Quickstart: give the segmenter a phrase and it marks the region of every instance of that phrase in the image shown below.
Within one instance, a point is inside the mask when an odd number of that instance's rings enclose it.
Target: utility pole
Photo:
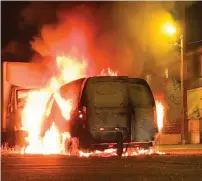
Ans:
[[[180,38],[180,62],[181,60],[180,65],[180,74],[181,90],[181,138],[182,144],[185,144],[186,142],[185,128],[186,128],[185,124],[186,118],[185,113],[186,115],[185,109],[186,111],[185,107],[186,103],[185,105],[186,98],[185,100],[184,89],[184,48],[183,35],[181,35]]]
[[[186,50],[186,44],[185,46],[186,40],[186,10],[187,6],[188,5],[184,4],[180,7],[183,8],[181,10],[182,19],[182,31],[181,29],[182,34],[180,37],[180,42],[181,54],[180,58],[181,56],[181,97],[182,111],[181,122],[181,126],[182,144],[186,144],[188,141],[188,130],[187,113],[187,87],[186,80],[187,72],[185,64],[186,64],[185,54]]]

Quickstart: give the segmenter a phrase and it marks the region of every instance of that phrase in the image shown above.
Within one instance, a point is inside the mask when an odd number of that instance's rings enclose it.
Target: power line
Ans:
[[[202,42],[202,40],[197,40],[199,41],[190,42],[187,44],[192,44]]]

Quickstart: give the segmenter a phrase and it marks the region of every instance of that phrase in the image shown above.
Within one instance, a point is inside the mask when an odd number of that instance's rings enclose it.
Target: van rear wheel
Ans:
[[[122,156],[123,152],[123,148],[118,147],[117,150],[117,154],[120,158]]]
[[[116,135],[117,149],[117,155],[121,157],[123,153],[123,133],[121,132],[117,132]]]

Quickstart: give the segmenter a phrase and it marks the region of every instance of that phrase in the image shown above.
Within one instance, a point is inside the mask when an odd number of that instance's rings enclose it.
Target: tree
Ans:
[[[168,105],[170,114],[168,114],[169,119],[174,120],[178,119],[180,117],[181,101],[181,100],[180,83],[174,78],[167,80],[163,87],[165,95],[165,99]]]

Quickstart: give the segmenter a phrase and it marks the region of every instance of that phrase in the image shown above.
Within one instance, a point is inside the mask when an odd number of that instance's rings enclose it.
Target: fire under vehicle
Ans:
[[[137,78],[129,78],[125,76],[101,76],[97,77],[84,78],[76,80],[64,85],[60,89],[60,94],[63,99],[70,100],[73,102],[71,116],[67,127],[67,124],[62,117],[59,107],[55,101],[54,101],[50,115],[46,120],[49,120],[49,124],[45,123],[43,134],[51,124],[51,120],[60,120],[62,121],[57,121],[61,131],[65,132],[65,129],[70,132],[72,138],[77,138],[79,141],[79,149],[90,150],[103,150],[109,148],[117,148],[117,154],[122,156],[123,148],[134,147],[141,147],[148,148],[152,146],[157,132],[157,127],[155,121],[155,103],[153,95],[149,86],[145,80]],[[54,119],[55,115],[60,115],[60,119]]]
[[[21,112],[25,105],[27,95],[30,90],[37,89],[44,86],[45,79],[40,82],[42,75],[41,71],[44,67],[39,66],[39,64],[30,63],[14,62],[3,62],[3,84],[2,88],[3,96],[2,117],[1,128],[1,144],[7,142],[9,146],[20,145],[24,144],[24,138],[27,132],[22,131]]]

